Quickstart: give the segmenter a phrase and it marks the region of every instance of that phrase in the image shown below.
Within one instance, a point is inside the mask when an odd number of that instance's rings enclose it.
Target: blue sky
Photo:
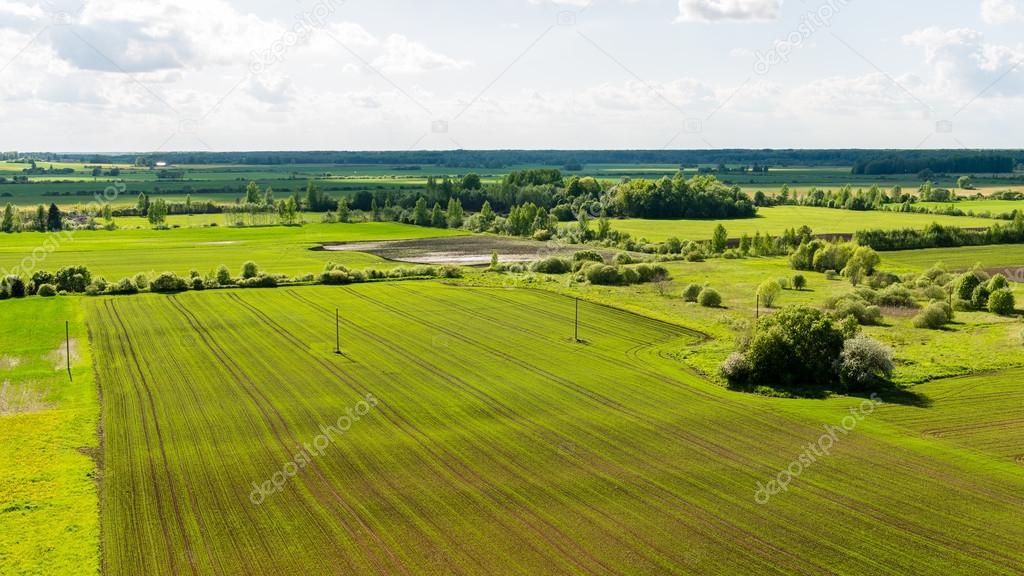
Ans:
[[[1024,21],[1024,0],[955,0],[891,2],[876,0],[531,0],[462,1],[360,0],[235,1],[219,0],[0,0],[0,148],[7,150],[112,151],[279,149],[617,148],[818,148],[822,147],[983,148],[1020,147],[1024,48],[1018,34]]]

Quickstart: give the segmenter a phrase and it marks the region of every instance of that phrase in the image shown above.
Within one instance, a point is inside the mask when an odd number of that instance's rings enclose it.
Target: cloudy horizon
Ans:
[[[482,4],[445,0],[425,4],[398,0],[303,0],[287,3],[210,0],[0,0],[0,149],[75,152],[282,150],[839,148],[1017,148],[1021,116],[1024,45],[1014,37],[1024,19],[1023,0],[912,1],[896,6],[875,0],[501,0]]]

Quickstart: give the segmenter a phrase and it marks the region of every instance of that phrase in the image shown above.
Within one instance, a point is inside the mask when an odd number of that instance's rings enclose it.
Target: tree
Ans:
[[[460,183],[460,188],[463,190],[479,190],[482,186],[481,180],[479,175],[474,173],[469,173],[464,175]]]
[[[480,214],[480,218],[484,225],[488,227],[495,221],[496,215],[489,201],[485,201],[481,208]]]
[[[59,231],[63,230],[63,216],[59,208],[52,202],[48,211],[46,228],[50,231]]]
[[[254,181],[250,181],[246,188],[245,204],[259,204],[260,200],[260,190],[258,184]]]
[[[109,203],[105,203],[103,207],[103,218],[108,224],[113,221],[112,208]]]
[[[381,212],[376,197],[373,197],[371,201],[371,206],[372,218],[374,222],[380,221],[381,217]]]
[[[713,233],[711,246],[713,253],[719,254],[724,252],[727,246],[728,237],[726,228],[722,224],[718,224]]]
[[[970,190],[974,188],[973,186],[972,177],[965,175],[957,178],[957,187],[962,190]]]
[[[813,308],[798,306],[784,309],[777,313],[760,319],[745,355],[750,371],[748,381],[741,384],[756,385],[760,384],[787,387],[829,389],[838,382],[837,366],[844,344],[844,336],[823,313]]]
[[[46,209],[44,205],[39,205],[36,210],[34,222],[36,230],[44,233],[47,229],[47,218]]]
[[[229,269],[226,266],[222,265],[218,267],[215,276],[215,278],[218,284],[222,286],[227,286],[232,284],[233,282]]]
[[[279,203],[278,206],[278,213],[282,224],[294,224],[297,218],[297,202],[295,196],[289,196],[287,200]]]
[[[348,198],[343,196],[344,197],[339,198],[337,210],[337,218],[339,222],[344,223],[348,223],[350,219],[350,213],[349,202]]]
[[[757,297],[759,302],[767,308],[772,308],[777,298],[782,293],[782,288],[778,281],[774,280],[765,280],[759,287],[757,291]]]
[[[1007,288],[1002,288],[991,293],[988,298],[987,307],[991,313],[1006,316],[1013,314],[1015,307],[1015,298],[1011,289]]]
[[[269,208],[273,209],[275,205],[275,201],[274,194],[272,187],[268,186],[264,194],[263,200],[263,204]]]
[[[430,223],[430,214],[426,206],[426,202],[425,198],[421,197],[417,199],[412,215],[413,224],[420,226],[428,226]]]
[[[602,209],[598,222],[597,239],[604,240],[608,238],[611,232],[611,224],[606,211]]]
[[[257,264],[253,261],[248,261],[243,264],[242,273],[241,275],[243,279],[248,279],[255,278],[259,273],[259,269]]]
[[[11,233],[15,231],[15,212],[12,204],[8,203],[4,210],[2,221],[0,224],[0,230],[6,233]]]
[[[496,270],[499,266],[499,256],[496,250],[492,251],[490,265],[490,270]]]
[[[161,197],[151,203],[147,215],[147,219],[151,225],[158,226],[165,223],[168,212],[168,208],[166,203]]]
[[[442,209],[439,202],[435,202],[430,215],[430,226],[438,228],[444,228],[447,226],[447,222],[444,211]]]
[[[853,338],[845,341],[840,358],[840,377],[842,382],[848,390],[861,391],[870,389],[889,380],[894,370],[893,354],[892,350],[875,340],[863,335],[858,335]]]
[[[590,234],[589,223],[589,218],[585,209],[581,207],[578,212],[577,217],[577,229],[581,240],[587,240]]]
[[[801,291],[805,289],[807,285],[807,281],[805,277],[801,274],[795,274],[792,279],[792,284],[795,290]]]
[[[143,216],[147,215],[150,203],[148,196],[144,192],[140,192],[137,201],[136,207],[139,215]]]
[[[461,202],[458,198],[453,197],[449,199],[446,218],[448,227],[451,228],[461,228],[464,220],[464,211]]]

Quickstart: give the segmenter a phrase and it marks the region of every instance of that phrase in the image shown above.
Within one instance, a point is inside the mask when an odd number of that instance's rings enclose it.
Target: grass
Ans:
[[[654,220],[638,219],[616,220],[612,222],[612,229],[631,234],[634,238],[645,238],[649,241],[660,242],[674,236],[684,240],[705,240],[710,239],[716,226],[720,223],[725,226],[730,237],[739,238],[744,232],[752,236],[757,232],[779,236],[788,229],[809,225],[816,234],[829,234],[852,233],[864,229],[879,228],[888,229],[911,228],[922,229],[934,222],[964,227],[991,227],[995,221],[986,218],[946,216],[878,211],[856,211],[798,206],[781,206],[761,209],[757,218],[729,220]]]
[[[889,252],[882,255],[890,266],[908,270],[922,270],[940,262],[952,270],[964,270],[972,268],[976,264],[981,264],[983,268],[1001,272],[1019,282],[1024,280],[1024,246],[1018,243],[1008,245],[993,245],[952,248],[943,248]]]
[[[1021,477],[1012,467],[938,438],[923,439],[881,418],[868,418],[767,506],[755,503],[756,482],[766,482],[822,434],[822,424],[839,424],[851,401],[784,401],[731,393],[696,377],[671,358],[703,337],[681,327],[583,302],[582,345],[571,341],[574,301],[541,291],[456,288],[431,282],[364,285],[85,300],[104,397],[106,429],[103,527],[108,575],[198,573],[304,574],[363,570],[406,574],[559,572],[674,573],[1012,573],[1024,570]],[[259,507],[248,501],[252,483],[265,480],[369,392],[380,402]],[[342,356],[332,355],[335,306],[342,311]]]
[[[86,332],[77,298],[33,299],[1,303],[4,329],[0,331],[0,471],[0,574],[22,576],[60,574],[96,575],[99,571],[99,530],[95,456],[99,444],[97,429],[99,409]],[[78,354],[72,366],[73,382],[69,381],[58,353],[65,340],[64,319],[71,321],[71,338],[76,342]]]
[[[87,265],[96,277],[102,276],[112,281],[141,272],[153,275],[168,271],[185,274],[193,268],[203,273],[211,272],[223,263],[237,274],[244,262],[254,260],[266,271],[292,275],[320,272],[328,261],[340,262],[352,267],[391,267],[395,264],[364,253],[350,252],[318,252],[309,249],[325,242],[410,239],[453,235],[459,232],[392,223],[363,223],[359,224],[310,224],[299,227],[218,228],[185,228],[162,230],[77,231],[68,240],[57,240],[55,250],[48,252],[43,246],[48,236],[36,233],[3,235],[4,242],[0,246],[0,270],[20,268],[30,276],[31,267],[53,271],[64,265]]]

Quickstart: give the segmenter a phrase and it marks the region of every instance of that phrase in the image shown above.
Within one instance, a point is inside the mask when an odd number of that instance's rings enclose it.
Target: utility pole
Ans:
[[[336,341],[335,354],[341,354],[340,345],[340,312],[339,308],[336,308]]]
[[[574,338],[575,342],[579,342],[579,298],[575,298],[575,327]]]
[[[67,319],[65,323],[66,333],[66,357],[67,371],[69,376],[69,380],[73,381],[71,369],[71,356],[70,345],[69,326],[69,322]]]

